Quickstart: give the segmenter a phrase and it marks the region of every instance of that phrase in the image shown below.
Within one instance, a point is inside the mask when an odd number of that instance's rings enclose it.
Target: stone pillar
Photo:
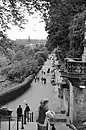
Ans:
[[[86,45],[84,45],[84,54],[82,56],[82,61],[86,61]]]
[[[82,57],[82,61],[86,61],[86,30],[84,33],[84,51]],[[85,22],[85,29],[86,27],[86,20]]]
[[[74,102],[74,98],[73,87],[71,83],[70,84],[70,93],[69,106],[69,116],[72,124],[73,120],[73,116],[74,112],[73,114],[74,105],[73,107]]]
[[[66,93],[67,89],[63,89],[63,102],[64,110],[65,108],[67,114],[68,110],[68,101],[66,100],[66,96],[69,96],[65,94],[68,94]]]

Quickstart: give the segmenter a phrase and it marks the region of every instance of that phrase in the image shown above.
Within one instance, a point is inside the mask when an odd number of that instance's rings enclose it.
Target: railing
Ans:
[[[66,61],[66,68],[67,72],[66,70],[67,77],[76,78],[81,78],[86,79],[86,62],[80,61]]]
[[[15,130],[17,130],[24,129],[24,125],[30,122],[34,122],[33,116],[33,112],[29,112],[31,113],[28,113],[28,115],[23,114],[25,115],[21,115],[21,117],[20,118],[16,116],[17,117],[9,116],[0,116],[0,130],[13,130],[13,127],[15,127]]]

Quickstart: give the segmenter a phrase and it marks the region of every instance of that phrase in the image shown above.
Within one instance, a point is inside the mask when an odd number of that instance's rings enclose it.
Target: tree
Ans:
[[[37,59],[40,57],[42,57],[44,60],[45,62],[47,58],[47,55],[43,52],[39,51],[35,54],[34,58]]]
[[[55,48],[59,46],[62,50],[63,55],[66,56],[71,55],[73,57],[80,57],[82,53],[83,48],[81,42],[83,38],[83,33],[81,33],[82,28],[80,30],[77,28],[83,25],[78,25],[78,19],[79,21],[81,20],[77,18],[80,17],[78,16],[82,17],[84,16],[80,16],[84,11],[86,6],[86,1],[84,0],[53,0],[51,1],[50,2],[49,10],[48,15],[49,13],[48,21],[46,21],[46,30],[48,33],[48,40],[46,46],[48,49],[52,51]],[[75,24],[74,22],[75,20]],[[75,29],[76,28],[78,29]]]
[[[44,64],[44,58],[43,57],[39,57],[37,60],[38,64],[37,62],[38,66],[40,66]]]
[[[29,58],[30,56],[34,56],[35,52],[35,50],[30,48],[31,47],[26,47],[24,51],[25,55],[25,56]]]
[[[80,13],[78,13],[75,15],[70,23],[69,32],[70,30],[69,34],[70,44],[70,50],[72,51],[68,52],[68,56],[69,55],[73,56],[72,55],[75,57],[81,57],[81,56],[83,52],[83,42],[82,44],[84,37],[85,25],[86,13],[86,9],[84,12]]]
[[[24,52],[20,51],[18,51],[15,55],[13,59],[13,61],[17,61],[15,60],[19,61],[23,60],[25,57]]]
[[[46,1],[38,0],[1,0],[0,3],[0,26],[1,30],[0,31],[1,31],[1,35],[0,37],[5,36],[2,34],[5,34],[6,30],[9,29],[10,29],[10,22],[13,26],[14,24],[20,26],[18,27],[23,28],[23,26],[27,21],[25,18],[25,14],[27,11],[29,15],[31,15],[35,12],[32,10],[40,10],[41,12],[46,11],[45,6],[47,7],[48,5]]]

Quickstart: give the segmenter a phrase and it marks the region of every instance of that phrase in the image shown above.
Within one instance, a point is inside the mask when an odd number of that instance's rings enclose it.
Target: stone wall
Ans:
[[[9,89],[5,90],[5,92],[2,92],[0,95],[0,107],[11,101],[15,99],[21,95],[28,89],[30,88],[31,83],[36,75],[37,75],[40,70],[41,70],[42,66],[38,69],[37,73],[34,74],[27,77],[24,82],[21,83]]]
[[[75,121],[80,121],[81,120],[82,121],[86,120],[86,90],[84,89],[80,89],[76,87],[74,87],[74,108],[76,116]]]
[[[8,89],[4,92],[0,94],[0,106],[4,105],[9,102],[15,99],[19,96],[23,94],[29,87],[30,89],[30,85],[35,75],[31,75],[27,78],[26,78],[24,82],[13,87],[9,89]]]

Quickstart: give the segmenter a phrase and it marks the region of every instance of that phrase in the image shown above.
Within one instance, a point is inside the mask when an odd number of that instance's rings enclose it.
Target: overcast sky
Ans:
[[[29,20],[24,30],[22,30],[22,31],[17,28],[19,27],[12,26],[12,29],[7,31],[7,33],[10,39],[11,38],[12,40],[19,39],[26,39],[30,36],[31,39],[46,39],[47,38],[47,34],[45,30],[45,22],[41,22],[39,21],[43,21],[37,13],[34,14],[34,15],[27,17],[29,16],[26,16]]]

